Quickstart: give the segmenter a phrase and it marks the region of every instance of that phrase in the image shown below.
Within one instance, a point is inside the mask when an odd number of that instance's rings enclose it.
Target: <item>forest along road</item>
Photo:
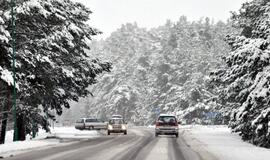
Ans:
[[[182,136],[183,133],[180,129],[180,135],[178,139],[174,136],[164,136],[154,137],[154,128],[138,127],[135,128],[130,128],[127,135],[120,134],[104,135],[100,137],[84,140],[74,143],[68,145],[36,150],[16,155],[13,157],[5,158],[5,160],[57,160],[61,159],[66,160],[203,160],[201,156],[196,152],[191,149],[185,142]]]

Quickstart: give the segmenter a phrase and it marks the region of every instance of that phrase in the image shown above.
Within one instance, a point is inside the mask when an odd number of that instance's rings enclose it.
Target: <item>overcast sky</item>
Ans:
[[[220,20],[226,21],[230,16],[230,11],[236,11],[240,8],[242,3],[246,2],[248,0],[73,0],[76,1],[81,2],[91,9],[93,13],[90,18],[91,18],[90,25],[102,31],[103,35],[97,38],[104,38],[109,36],[109,35],[123,24],[136,21],[139,26],[142,27],[150,28],[162,25],[166,22],[167,19],[171,19],[172,21],[176,21],[182,15],[186,15],[189,20],[198,20],[202,17],[209,17],[215,21]]]

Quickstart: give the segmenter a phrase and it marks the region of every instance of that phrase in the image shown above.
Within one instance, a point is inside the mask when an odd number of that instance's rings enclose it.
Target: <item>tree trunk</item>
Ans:
[[[8,91],[8,93],[5,100],[4,99],[3,107],[3,111],[2,109],[3,115],[1,121],[2,122],[1,125],[0,142],[0,144],[4,144],[5,143],[6,131],[7,124],[8,120],[8,110],[10,106],[10,94]]]
[[[2,123],[1,128],[0,143],[0,144],[4,144],[5,142],[6,132],[7,122],[8,114],[6,111],[3,115]]]
[[[3,110],[4,106],[3,108],[3,103],[0,103],[0,144],[3,144],[3,142],[2,138],[3,140],[2,135],[2,127],[3,113],[2,115]],[[1,97],[0,96],[0,98],[1,98]]]
[[[18,135],[18,140],[20,141],[24,141],[26,138],[25,122],[24,118],[24,114],[17,114],[17,121]]]

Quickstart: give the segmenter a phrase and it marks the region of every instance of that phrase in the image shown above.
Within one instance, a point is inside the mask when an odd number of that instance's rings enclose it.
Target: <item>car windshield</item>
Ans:
[[[176,118],[173,116],[162,116],[160,117],[159,117],[158,121],[164,123],[176,123]]]
[[[97,122],[97,119],[86,119],[86,122]]]
[[[108,122],[111,124],[123,124],[123,120],[121,119],[112,119]]]

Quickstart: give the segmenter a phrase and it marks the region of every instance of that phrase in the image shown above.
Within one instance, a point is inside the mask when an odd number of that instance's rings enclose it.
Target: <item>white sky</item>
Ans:
[[[165,24],[166,20],[169,19],[176,22],[181,15],[186,15],[188,18],[188,20],[198,20],[202,17],[209,17],[215,21],[220,20],[226,21],[230,16],[230,11],[236,11],[240,8],[242,3],[246,2],[248,0],[73,0],[76,1],[81,2],[91,9],[93,13],[90,17],[91,18],[90,25],[101,30],[103,34],[96,38],[105,38],[109,36],[109,35],[123,24],[136,21],[139,26],[142,27],[150,28]]]

